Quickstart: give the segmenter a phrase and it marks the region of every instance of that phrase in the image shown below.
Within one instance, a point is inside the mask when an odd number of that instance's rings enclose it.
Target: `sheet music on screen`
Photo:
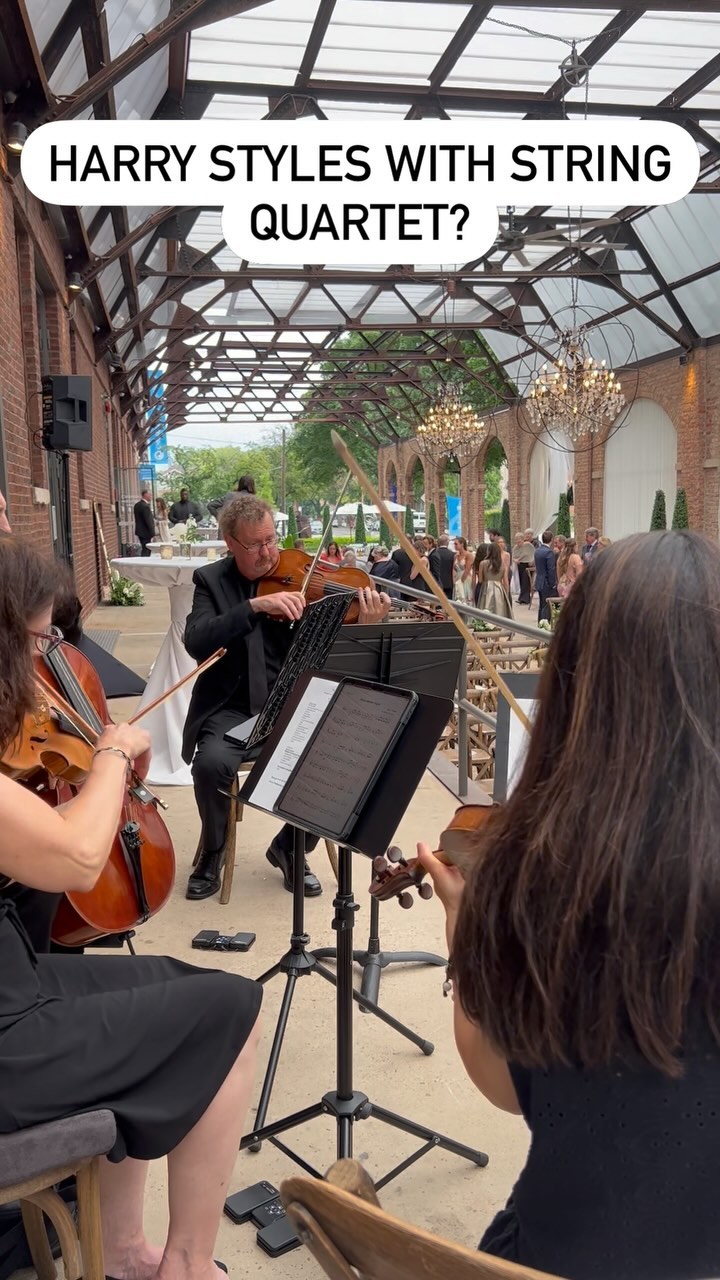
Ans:
[[[347,681],[342,683],[328,713],[317,730],[310,747],[294,773],[278,805],[280,813],[298,823],[336,833],[346,831],[357,813],[362,797],[377,774],[390,747],[417,701],[417,696],[408,691]]]

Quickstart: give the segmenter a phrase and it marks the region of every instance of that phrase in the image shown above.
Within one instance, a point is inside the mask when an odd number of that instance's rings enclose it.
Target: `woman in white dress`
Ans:
[[[473,599],[472,569],[473,565],[473,555],[468,549],[467,540],[463,537],[455,537],[454,591],[453,595],[455,600],[465,603],[471,604]]]
[[[158,497],[156,500],[156,536],[157,540],[163,543],[170,543],[171,539],[167,504],[164,498]]]

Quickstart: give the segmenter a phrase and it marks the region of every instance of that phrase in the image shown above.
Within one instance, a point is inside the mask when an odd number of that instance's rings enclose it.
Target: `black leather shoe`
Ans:
[[[274,840],[266,853],[266,857],[270,864],[281,871],[285,889],[292,893],[293,890],[293,855],[286,852],[278,847]],[[322,887],[318,879],[310,869],[306,860],[304,866],[304,897],[310,897],[319,896],[322,892]]]
[[[209,853],[203,851],[192,870],[187,884],[186,898],[192,900],[199,900],[207,898],[218,892],[221,883],[220,874],[224,865],[223,850]]]

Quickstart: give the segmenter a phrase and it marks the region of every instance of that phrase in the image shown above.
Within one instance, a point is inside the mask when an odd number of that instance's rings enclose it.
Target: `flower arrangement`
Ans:
[[[181,539],[182,543],[195,544],[201,542],[201,535],[198,529],[197,522],[193,516],[189,516],[185,525],[185,531]]]
[[[144,606],[144,598],[142,586],[138,583],[120,575],[112,578],[111,585],[110,604],[120,606]]]

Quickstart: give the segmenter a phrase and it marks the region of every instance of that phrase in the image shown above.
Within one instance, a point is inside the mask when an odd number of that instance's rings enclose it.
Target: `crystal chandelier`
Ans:
[[[484,419],[479,418],[472,405],[463,401],[463,384],[459,382],[448,382],[443,385],[426,418],[417,428],[417,441],[423,452],[437,462],[443,457],[454,458],[461,468],[465,466],[475,458],[488,434],[488,428]]]
[[[598,363],[589,353],[583,326],[574,326],[563,334],[558,355],[555,360],[543,366],[534,377],[525,402],[532,426],[550,431],[554,429],[565,431],[573,444],[586,435],[596,433],[614,421],[626,405],[620,382],[604,360]]]

